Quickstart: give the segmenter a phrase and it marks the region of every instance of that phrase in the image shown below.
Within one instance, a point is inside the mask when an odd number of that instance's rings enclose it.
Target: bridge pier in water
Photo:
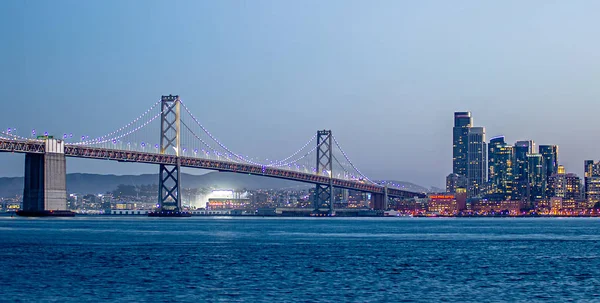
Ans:
[[[23,200],[23,211],[29,212],[33,215],[42,213],[46,211],[67,210],[66,173],[66,160],[64,152],[64,141],[53,139],[46,139],[45,144],[45,154],[29,153],[25,154],[25,170]]]

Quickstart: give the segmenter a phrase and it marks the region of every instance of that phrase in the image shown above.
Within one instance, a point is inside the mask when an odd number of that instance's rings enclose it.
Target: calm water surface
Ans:
[[[0,301],[19,302],[92,302],[98,301],[147,302],[454,302],[600,302],[600,219],[436,219],[426,218],[288,219],[278,218],[208,218],[84,217],[36,219],[0,217]]]

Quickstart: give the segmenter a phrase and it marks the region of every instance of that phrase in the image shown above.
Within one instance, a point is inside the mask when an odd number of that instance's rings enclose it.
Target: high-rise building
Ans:
[[[528,162],[527,155],[534,153],[534,143],[531,139],[527,141],[517,141],[514,146],[513,171],[513,196],[515,199],[524,200],[529,198],[528,193],[528,182],[529,178],[528,171]]]
[[[581,199],[581,182],[580,178],[576,174],[570,173],[566,173],[563,165],[559,165],[557,169],[557,173],[552,175],[549,179],[547,186],[549,189],[550,194],[548,198],[556,197],[561,198],[565,200],[572,200],[577,201]]]
[[[459,189],[461,188],[466,190],[467,186],[467,177],[465,176],[460,175],[452,173],[453,174],[449,174],[446,178],[446,192],[449,193],[456,193],[458,188]]]
[[[600,163],[592,160],[584,160],[584,194],[588,207],[594,207],[596,203],[600,203]]]
[[[488,195],[488,199],[499,201],[508,200],[512,199],[513,189],[513,147],[507,144],[506,144],[504,136],[500,136],[491,139],[488,145],[488,186],[487,191]]]
[[[559,165],[557,169],[557,173],[551,176],[548,181],[547,187],[550,191],[549,198],[556,197],[560,198],[564,198],[566,194],[566,176],[564,166]]]
[[[541,154],[544,162],[545,170],[546,183],[548,183],[551,176],[557,173],[558,169],[558,145],[539,145],[539,154]],[[546,197],[550,197],[551,193],[551,189],[547,186],[547,191],[545,195]]]
[[[545,198],[546,192],[546,184],[545,167],[545,163],[541,154],[527,154],[528,165],[527,169],[528,175],[528,196],[531,201],[540,200]]]
[[[481,127],[470,127],[468,133],[468,153],[467,158],[468,162],[467,177],[468,181],[467,192],[469,198],[480,197],[484,192],[485,183],[487,179],[486,177],[487,173],[487,161],[486,156],[487,152],[485,138],[485,128]]]
[[[453,173],[458,175],[467,176],[468,158],[468,138],[469,128],[473,125],[471,114],[470,112],[455,112],[454,115],[453,140]]]
[[[565,196],[564,198],[568,200],[574,200],[576,201],[581,200],[581,181],[580,177],[573,173],[569,173],[565,175],[565,181],[566,186],[565,187]]]

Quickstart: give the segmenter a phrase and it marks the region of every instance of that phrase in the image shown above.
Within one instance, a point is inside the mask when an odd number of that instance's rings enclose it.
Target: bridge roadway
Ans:
[[[90,147],[70,144],[65,144],[65,156],[71,157],[108,160],[123,162],[129,162],[172,165],[176,165],[179,158],[181,167],[187,167],[264,176],[315,184],[329,185],[330,178],[309,173],[298,172],[259,165],[244,164],[232,162],[189,157],[178,157],[173,155],[121,150]],[[45,153],[45,141],[33,140],[17,140],[0,138],[0,152],[35,153],[41,154]],[[354,181],[332,178],[332,182],[334,187],[378,194],[384,194],[384,187],[377,185]],[[419,193],[392,188],[388,188],[388,197],[400,198],[426,197],[425,193]]]

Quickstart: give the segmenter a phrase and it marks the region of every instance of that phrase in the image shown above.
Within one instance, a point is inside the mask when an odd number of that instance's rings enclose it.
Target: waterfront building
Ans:
[[[470,127],[468,133],[468,164],[467,177],[468,181],[467,186],[467,191],[468,197],[480,197],[484,192],[485,183],[487,179],[487,152],[485,138],[485,127]]]
[[[518,215],[524,207],[524,202],[517,200],[513,200],[493,201],[485,199],[481,199],[476,201],[472,202],[472,211],[477,213],[506,212],[511,215]]]
[[[428,208],[428,212],[448,215],[451,214],[456,214],[459,210],[459,206],[456,199],[455,195],[451,194],[433,194],[429,196],[429,200],[427,210]]]
[[[513,146],[506,144],[504,136],[500,136],[491,139],[488,145],[488,180],[487,197],[491,200],[509,200],[512,198],[513,188]]]
[[[446,192],[452,194],[456,193],[457,189],[459,188],[466,189],[467,187],[467,177],[465,176],[452,173],[446,177]]]
[[[455,193],[455,197],[457,205],[457,209],[458,211],[462,211],[467,209],[467,192],[466,188],[457,188]]]
[[[470,112],[455,112],[454,115],[453,140],[453,173],[458,175],[467,176],[468,151],[468,136],[469,130],[473,124],[472,118]]]
[[[534,147],[534,143],[532,139],[527,141],[517,141],[514,146],[513,151],[514,151],[513,168],[513,198],[521,200],[529,200],[528,191],[528,181],[529,177],[528,170],[528,160],[527,155],[533,153]]]
[[[251,207],[251,202],[249,198],[209,198],[209,199],[206,205],[207,210],[240,209],[247,209]]]
[[[546,183],[548,183],[550,177],[557,173],[558,169],[558,145],[539,145],[539,154],[541,154],[544,162]],[[551,189],[548,187],[544,197],[551,197]]]
[[[398,211],[405,212],[419,213],[424,212],[427,208],[427,199],[413,198],[405,199],[396,200],[395,203],[391,203],[392,207],[391,208]]]

